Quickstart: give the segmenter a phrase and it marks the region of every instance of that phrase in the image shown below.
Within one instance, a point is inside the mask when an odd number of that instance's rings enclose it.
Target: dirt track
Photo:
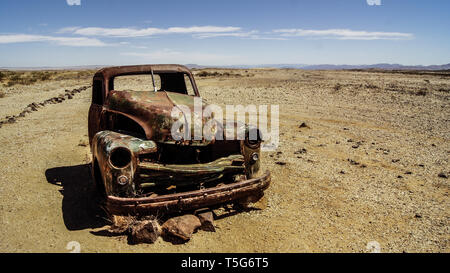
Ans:
[[[105,223],[100,209],[95,206],[89,171],[90,154],[87,136],[87,116],[90,99],[90,90],[75,94],[73,99],[42,107],[11,124],[3,124],[0,130],[0,199],[0,252],[67,252],[66,246],[69,241],[79,241],[82,252],[352,252],[366,252],[367,242],[378,241],[382,252],[450,252],[450,214],[449,179],[437,175],[449,176],[450,134],[450,77],[441,76],[359,72],[280,70],[240,70],[232,72],[243,76],[197,78],[200,92],[210,103],[225,104],[280,104],[280,142],[278,151],[263,154],[263,168],[271,170],[273,183],[266,194],[267,209],[227,215],[216,221],[217,233],[199,232],[186,245],[173,245],[160,239],[154,245],[129,245],[125,237],[106,237],[101,231]],[[6,116],[17,115],[30,103],[44,101],[70,90],[90,84],[90,79],[45,82],[33,85],[4,88],[6,96],[0,99],[0,121]],[[299,128],[303,121],[309,127]]]

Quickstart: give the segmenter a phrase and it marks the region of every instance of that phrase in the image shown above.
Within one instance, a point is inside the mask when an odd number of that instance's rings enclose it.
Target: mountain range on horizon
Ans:
[[[334,64],[317,64],[313,65],[307,64],[271,64],[249,65],[208,65],[188,64],[184,64],[189,68],[201,69],[204,68],[226,68],[235,69],[268,68],[291,69],[320,70],[338,70],[361,69],[403,70],[428,70],[432,71],[437,70],[450,70],[450,63],[439,65],[430,65],[426,66],[422,65],[407,65],[383,63],[378,64],[364,65],[350,65],[342,64],[338,65]],[[68,70],[99,69],[105,67],[112,66],[114,65],[88,65],[84,66],[67,66],[53,67],[49,66],[37,67],[0,67],[0,70],[61,70],[65,69]]]
[[[357,69],[372,69],[395,70],[450,70],[450,63],[441,65],[430,65],[426,66],[420,65],[403,65],[399,64],[379,63],[380,64],[362,65],[348,65],[344,64],[340,65],[330,64],[317,64],[313,65],[307,64],[273,64],[251,65],[241,65],[219,66],[204,66],[192,64],[186,65],[190,68],[206,68],[210,67],[225,68],[274,68],[294,69],[317,70],[334,70]]]

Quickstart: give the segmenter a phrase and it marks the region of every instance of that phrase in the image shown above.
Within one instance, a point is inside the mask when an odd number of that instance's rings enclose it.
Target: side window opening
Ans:
[[[195,96],[195,94],[190,78],[187,74],[184,74],[184,78],[187,91],[187,94],[191,96]]]

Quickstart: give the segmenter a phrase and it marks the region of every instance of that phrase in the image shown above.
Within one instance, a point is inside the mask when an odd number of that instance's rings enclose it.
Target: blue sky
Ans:
[[[353,64],[398,63],[408,65],[450,64],[450,0],[427,1],[423,0],[320,0],[302,1],[298,0],[276,1],[254,0],[229,1],[199,0],[195,1],[103,0],[1,0],[0,5],[0,67],[102,65],[115,65],[149,63],[170,63],[218,65],[300,63],[305,64]]]

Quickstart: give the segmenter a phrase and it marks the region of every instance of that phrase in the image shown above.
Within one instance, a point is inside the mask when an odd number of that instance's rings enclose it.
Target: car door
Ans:
[[[103,107],[104,95],[104,83],[103,79],[99,78],[94,78],[93,82],[92,91],[92,102],[89,111],[88,123],[89,139],[90,144],[92,144],[92,139],[96,133],[102,130],[101,125],[101,116]]]

